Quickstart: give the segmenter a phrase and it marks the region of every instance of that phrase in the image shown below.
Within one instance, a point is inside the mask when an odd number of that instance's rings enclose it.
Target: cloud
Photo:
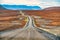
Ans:
[[[38,4],[38,1],[34,0],[17,0],[19,1],[15,0],[10,1],[12,0],[2,0],[3,1],[0,3],[4,4],[19,4],[17,5],[22,4],[33,5]]]
[[[5,4],[14,5],[12,4],[21,5],[29,5],[34,6],[35,5],[40,7],[43,8],[55,6],[60,6],[60,4],[59,0],[11,0],[13,1],[9,0],[1,0],[1,4]]]

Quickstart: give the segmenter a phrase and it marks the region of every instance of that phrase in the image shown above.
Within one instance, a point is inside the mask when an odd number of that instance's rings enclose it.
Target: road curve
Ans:
[[[6,32],[3,32],[3,34],[0,34],[2,39],[3,38],[10,40],[10,39],[13,40],[14,38],[14,40],[18,38],[26,38],[23,40],[34,40],[32,39],[37,40],[56,40],[56,36],[45,31],[41,29],[38,29],[33,26],[35,26],[33,22],[33,18],[30,16],[28,16],[29,21],[27,26],[24,30],[18,29]]]
[[[33,26],[39,33],[43,33],[41,34],[47,37],[51,40],[58,40],[57,36],[46,31],[40,28],[37,28],[37,27],[34,22],[34,19],[32,17],[33,21],[32,24],[33,22]]]

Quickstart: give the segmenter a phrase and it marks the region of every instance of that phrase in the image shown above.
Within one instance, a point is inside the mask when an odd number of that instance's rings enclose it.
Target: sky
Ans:
[[[45,8],[55,6],[60,6],[60,0],[0,0],[0,4],[4,4],[13,5],[22,5],[35,6],[40,6],[38,7]]]

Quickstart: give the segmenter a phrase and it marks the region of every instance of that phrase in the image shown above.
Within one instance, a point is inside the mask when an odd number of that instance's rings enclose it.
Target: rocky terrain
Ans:
[[[0,14],[0,31],[10,29],[23,28],[28,21],[26,21],[27,19],[27,17],[20,14],[16,11],[14,11],[8,10],[10,11],[5,10],[3,11],[1,11]]]
[[[5,39],[5,40],[20,40],[21,39],[21,40],[57,40],[57,37],[60,37],[60,32],[59,31],[60,30],[60,7],[50,7],[50,8],[47,8],[42,10],[20,10],[19,12],[18,10],[0,10],[0,34],[1,35],[0,38],[1,40],[4,40]],[[21,30],[21,28],[25,27],[24,29]],[[9,31],[3,31],[3,30],[9,30]],[[26,24],[27,23],[27,24]],[[26,25],[26,26],[25,25]]]

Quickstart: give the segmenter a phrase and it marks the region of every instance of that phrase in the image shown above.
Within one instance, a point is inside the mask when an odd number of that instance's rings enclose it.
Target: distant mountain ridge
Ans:
[[[1,5],[0,6],[0,10],[7,9],[5,8]]]
[[[21,5],[0,5],[0,6],[4,7],[2,9],[14,10],[40,10],[42,9],[38,6],[33,6]]]

